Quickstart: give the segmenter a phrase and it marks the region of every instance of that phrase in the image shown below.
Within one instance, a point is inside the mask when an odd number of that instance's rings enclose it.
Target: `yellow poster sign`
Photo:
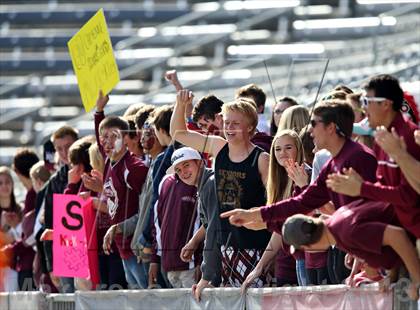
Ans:
[[[76,75],[81,96],[86,112],[89,112],[95,105],[100,90],[107,95],[119,81],[119,74],[118,69],[114,55],[110,38],[107,27],[103,9],[101,9],[67,42],[74,70]]]

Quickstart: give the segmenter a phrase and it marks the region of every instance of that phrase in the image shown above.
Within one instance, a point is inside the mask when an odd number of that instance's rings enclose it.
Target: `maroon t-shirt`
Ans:
[[[308,269],[313,269],[322,268],[326,267],[327,264],[328,252],[320,252],[314,253],[304,252],[305,260],[305,268]]]
[[[379,202],[374,202],[360,199],[338,209],[330,218],[325,221],[327,227],[336,240],[336,246],[341,250],[351,254],[363,260],[370,266],[376,268],[383,268],[390,269],[398,265],[400,261],[398,254],[389,246],[383,246],[383,237],[385,229],[387,225],[397,225],[399,223],[393,208],[390,204]]]
[[[104,171],[104,189],[101,199],[107,203],[111,224],[117,224],[129,218],[138,212],[139,195],[147,174],[148,169],[141,160],[129,152],[127,150],[123,157],[118,161],[113,163],[107,158]],[[130,246],[132,235],[128,236],[123,233],[115,235],[115,241],[122,259],[126,259],[134,255]]]
[[[374,183],[367,180],[362,184],[361,192],[360,196],[372,200],[392,203],[395,208],[398,217],[403,227],[412,233],[416,238],[420,238],[420,196],[411,186],[405,178],[397,163],[383,150],[375,142],[373,149],[376,155],[378,161],[377,178],[378,182]],[[407,152],[417,160],[420,160],[420,146],[415,143],[413,133],[418,127],[413,123],[404,119],[400,112],[398,113],[388,128],[388,129],[395,128],[397,134],[404,139],[407,148]]]
[[[276,275],[275,273],[276,278],[281,280],[290,281],[290,283],[297,283],[296,266],[296,262],[294,257],[290,253],[290,247],[284,243],[285,247],[280,249],[277,254],[276,259]]]
[[[351,167],[357,171],[363,179],[372,182],[376,181],[376,175],[377,161],[371,150],[364,146],[356,142],[347,139],[339,153],[328,161],[324,166],[315,182],[307,187],[301,194],[295,197],[272,204],[261,208],[261,215],[263,219],[267,224],[268,229],[272,231],[281,231],[281,223],[294,214],[306,214],[322,206],[331,200],[337,209],[359,198],[336,193],[326,187],[326,181],[329,173],[335,173]]]

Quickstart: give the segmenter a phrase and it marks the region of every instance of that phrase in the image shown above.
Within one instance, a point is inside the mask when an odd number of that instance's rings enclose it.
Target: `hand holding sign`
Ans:
[[[104,96],[103,92],[100,89],[99,94],[96,104],[98,113],[99,112],[102,112],[104,109],[109,100],[109,96],[107,95]]]

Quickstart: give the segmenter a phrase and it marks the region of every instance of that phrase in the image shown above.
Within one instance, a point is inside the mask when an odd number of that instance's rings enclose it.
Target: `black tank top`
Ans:
[[[234,209],[239,208],[248,210],[254,207],[258,207],[266,204],[266,191],[259,172],[258,165],[258,159],[263,150],[257,146],[252,151],[246,159],[238,163],[230,161],[228,144],[226,144],[217,155],[215,162],[215,172],[216,186],[220,213]],[[221,219],[222,241],[225,246],[230,246],[241,249],[265,249],[270,238],[269,232],[265,230],[258,231],[254,231],[241,227],[232,226],[227,219]]]

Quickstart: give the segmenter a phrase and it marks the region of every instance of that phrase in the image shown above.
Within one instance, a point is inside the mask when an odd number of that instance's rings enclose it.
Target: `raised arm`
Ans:
[[[184,116],[186,106],[193,100],[193,96],[191,91],[185,89],[178,92],[176,103],[170,124],[170,134],[173,139],[185,145],[193,148],[200,152],[208,153],[216,157],[219,152],[227,142],[227,141],[220,137],[209,135],[204,135],[198,132],[189,130],[187,129]]]
[[[100,123],[105,117],[104,113],[104,109],[106,105],[109,100],[109,96],[108,95],[104,96],[102,92],[103,91],[99,91],[99,96],[96,103],[96,108],[97,108],[96,112],[94,116],[95,126],[95,135],[99,150],[104,159],[106,158],[105,152],[101,143],[100,138],[99,127]]]
[[[177,71],[175,70],[170,70],[165,73],[165,79],[169,82],[175,87],[177,93],[178,92],[184,89],[178,78]],[[193,107],[192,101],[191,100],[187,106],[186,105],[185,114],[184,112],[185,119],[190,119],[192,115]]]
[[[176,70],[170,70],[165,73],[165,79],[172,84],[175,88],[177,92],[178,92],[183,89],[183,87],[180,82],[178,78]]]

